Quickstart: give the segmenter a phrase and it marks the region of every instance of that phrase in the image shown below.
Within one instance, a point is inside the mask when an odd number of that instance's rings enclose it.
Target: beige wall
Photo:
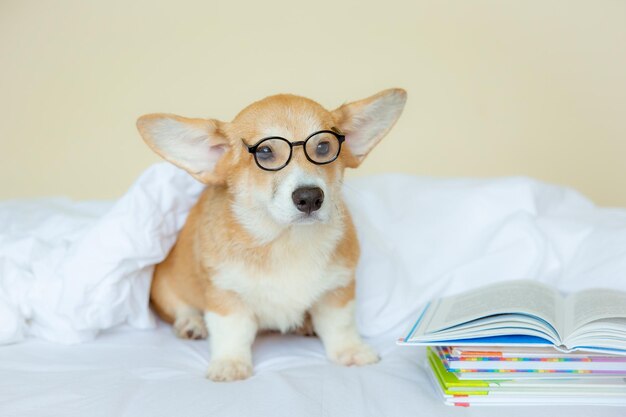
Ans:
[[[290,92],[312,97],[330,108],[393,86],[405,87],[410,93],[406,111],[391,135],[374,152],[358,174],[393,171],[439,176],[480,176],[527,175],[577,188],[601,204],[626,206],[626,1],[397,1],[230,1],[58,1],[0,0],[0,198],[67,194],[75,198],[111,198],[120,195],[143,169],[157,159],[140,140],[133,123],[139,114],[160,111],[228,119],[249,102],[276,92]]]

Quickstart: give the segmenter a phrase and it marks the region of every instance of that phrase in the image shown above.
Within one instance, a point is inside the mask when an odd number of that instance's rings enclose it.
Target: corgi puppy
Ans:
[[[389,131],[400,116],[406,101],[406,92],[401,89],[388,89],[368,98],[347,104],[330,111],[310,99],[292,95],[274,95],[253,103],[240,112],[231,123],[211,119],[187,118],[169,114],[149,114],[138,118],[137,127],[144,141],[160,156],[186,171],[207,186],[189,215],[175,245],[165,260],[156,266],[151,289],[151,303],[161,318],[172,324],[178,337],[197,339],[210,337],[211,358],[206,376],[215,381],[230,381],[248,378],[253,373],[251,347],[258,330],[293,331],[309,323],[320,338],[331,361],[345,366],[370,364],[379,361],[377,353],[362,341],[355,324],[355,270],[360,254],[354,226],[341,194],[344,169],[358,167],[370,151]]]

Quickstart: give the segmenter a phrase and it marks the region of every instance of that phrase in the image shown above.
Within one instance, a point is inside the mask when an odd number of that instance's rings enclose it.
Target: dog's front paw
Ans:
[[[206,376],[210,379],[217,382],[226,382],[246,379],[252,375],[252,364],[248,361],[237,359],[218,359],[210,361]]]
[[[377,353],[369,346],[363,343],[359,343],[342,348],[330,353],[330,358],[337,363],[346,366],[359,366],[376,363],[380,359]]]

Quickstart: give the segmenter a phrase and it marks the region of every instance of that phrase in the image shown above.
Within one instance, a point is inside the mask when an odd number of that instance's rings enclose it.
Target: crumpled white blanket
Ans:
[[[357,274],[357,320],[362,334],[373,337],[409,324],[426,301],[434,297],[458,292],[500,280],[528,278],[550,283],[567,292],[598,286],[626,290],[626,209],[598,208],[575,191],[525,178],[484,179],[437,179],[398,175],[380,175],[346,181],[344,194],[354,218],[362,247],[362,255]],[[106,202],[74,202],[64,199],[52,199],[0,202],[0,343],[13,343],[32,336],[63,343],[75,343],[92,339],[102,330],[125,324],[140,328],[153,328],[154,320],[148,306],[150,281],[153,265],[164,259],[203,187],[186,173],[166,163],[159,163],[148,169],[119,201],[113,204]]]

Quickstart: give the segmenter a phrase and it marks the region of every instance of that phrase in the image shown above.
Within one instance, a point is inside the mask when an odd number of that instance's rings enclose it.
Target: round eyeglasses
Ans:
[[[345,136],[332,130],[322,130],[312,134],[303,141],[294,142],[290,142],[286,139],[281,137],[269,137],[262,139],[254,145],[248,145],[242,140],[250,153],[254,155],[256,164],[263,170],[272,171],[277,171],[287,166],[290,161],[293,151],[293,147],[302,145],[306,158],[311,162],[318,165],[322,165],[330,163],[336,160],[339,155],[342,143],[345,141]]]

